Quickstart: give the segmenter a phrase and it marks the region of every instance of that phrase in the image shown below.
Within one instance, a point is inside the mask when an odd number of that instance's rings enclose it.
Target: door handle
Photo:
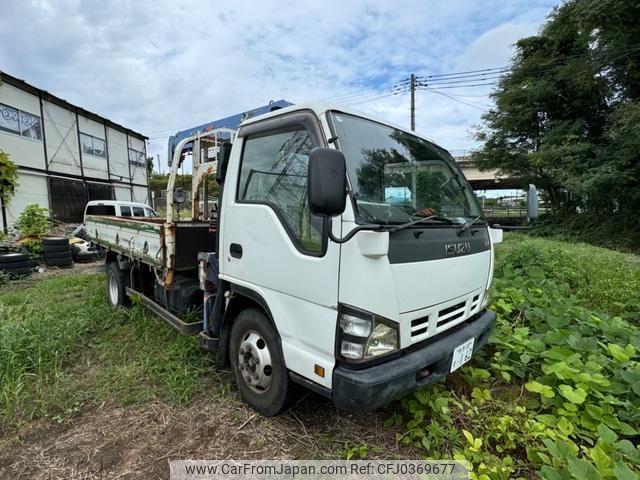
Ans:
[[[243,250],[241,245],[236,243],[232,243],[230,246],[230,253],[232,257],[237,258],[241,258],[243,253]]]

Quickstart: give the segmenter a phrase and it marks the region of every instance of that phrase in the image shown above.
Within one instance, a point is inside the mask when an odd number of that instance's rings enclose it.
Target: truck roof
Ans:
[[[311,110],[319,117],[330,111],[336,111],[351,115],[368,119],[410,134],[415,135],[439,146],[434,140],[400,125],[395,124],[386,120],[362,111],[342,106],[338,104],[322,102],[310,102],[306,103],[293,105],[256,116],[250,118],[240,123],[239,127],[249,125],[260,121],[266,119],[278,116],[284,114],[304,110]]]

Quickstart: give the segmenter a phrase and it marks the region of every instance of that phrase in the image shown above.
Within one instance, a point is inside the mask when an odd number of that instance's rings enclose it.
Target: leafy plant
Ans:
[[[398,441],[424,449],[428,457],[467,459],[473,466],[472,478],[487,480],[539,475],[546,479],[637,478],[640,468],[640,451],[637,447],[640,421],[640,332],[637,328],[640,308],[636,300],[640,278],[640,262],[627,262],[628,256],[591,247],[517,237],[511,237],[497,253],[492,308],[498,313],[497,328],[486,351],[448,380],[449,388],[439,385],[405,398],[389,423],[404,424],[406,431]]]
[[[31,253],[35,255],[41,255],[43,251],[42,241],[35,239],[31,239],[23,242],[22,241],[22,246]]]
[[[50,230],[51,224],[49,217],[49,210],[36,204],[29,204],[22,212],[15,223],[15,228],[23,235],[36,235],[38,236],[46,234]]]
[[[18,185],[18,180],[17,167],[10,159],[9,155],[0,149],[0,201],[4,204],[8,204]]]

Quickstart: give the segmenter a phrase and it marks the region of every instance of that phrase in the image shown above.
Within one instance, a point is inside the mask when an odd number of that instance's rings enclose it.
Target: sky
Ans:
[[[369,1],[363,0],[194,2],[154,0],[117,1],[97,0],[3,0],[0,13],[0,69],[66,100],[150,137],[147,150],[166,171],[167,136],[179,131],[266,104],[271,100],[285,99],[293,103],[326,100],[353,107],[399,125],[409,127],[409,94],[392,94],[392,86],[413,74],[424,76],[508,66],[516,40],[534,34],[558,0],[417,0]],[[416,92],[416,130],[454,153],[478,146],[472,134],[489,102],[491,86]]]

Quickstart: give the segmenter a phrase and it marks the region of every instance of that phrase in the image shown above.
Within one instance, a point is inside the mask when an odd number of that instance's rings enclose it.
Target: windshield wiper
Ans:
[[[459,236],[461,235],[472,227],[476,222],[482,218],[482,215],[481,215],[471,220],[473,221],[466,221],[461,227],[458,231],[457,234]]]
[[[388,230],[390,234],[394,233],[396,232],[421,223],[425,223],[429,221],[432,222],[442,222],[448,224],[454,224],[455,222],[448,218],[437,215],[433,215],[425,217],[403,224]]]

